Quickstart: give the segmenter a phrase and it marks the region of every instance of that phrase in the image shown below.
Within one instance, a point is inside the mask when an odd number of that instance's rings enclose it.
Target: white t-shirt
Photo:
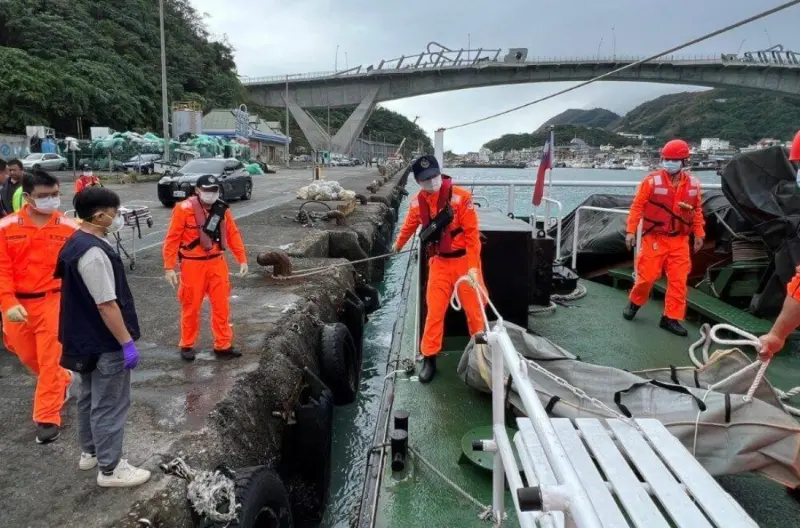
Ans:
[[[85,253],[81,257],[78,262],[78,271],[94,301],[98,305],[117,299],[115,288],[114,272],[111,261],[104,251],[98,247],[92,247]]]

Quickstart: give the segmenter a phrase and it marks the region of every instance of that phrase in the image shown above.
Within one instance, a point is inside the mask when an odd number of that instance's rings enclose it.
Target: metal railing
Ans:
[[[493,439],[480,441],[482,450],[494,453],[492,509],[496,526],[501,526],[504,512],[504,497],[506,479],[516,508],[519,524],[525,528],[534,528],[544,512],[557,511],[568,512],[576,526],[583,528],[601,528],[602,523],[548,416],[537,395],[525,363],[520,357],[500,320],[486,335],[491,356],[492,396],[492,421]],[[531,511],[521,508],[519,494],[524,487],[505,425],[505,393],[507,389],[504,376],[506,366],[520,399],[558,483],[554,485],[538,483],[538,491],[541,498],[541,511]]]
[[[542,200],[546,203],[544,217],[545,232],[549,228],[550,214],[550,204],[556,205],[558,212],[556,219],[556,250],[555,260],[559,262],[561,255],[562,220],[563,216],[563,206],[560,201],[547,197],[543,197]],[[537,218],[536,213],[536,209],[535,209],[531,216],[531,225],[534,226]]]

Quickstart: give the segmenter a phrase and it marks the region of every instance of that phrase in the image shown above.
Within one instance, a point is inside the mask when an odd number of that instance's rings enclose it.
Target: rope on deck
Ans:
[[[187,498],[197,513],[213,522],[228,523],[238,518],[238,511],[241,506],[236,500],[235,483],[232,478],[219,469],[213,471],[197,470],[193,469],[180,457],[176,457],[171,462],[160,464],[160,467],[165,474],[179,477],[187,481]],[[220,506],[227,507],[227,511],[219,511]]]

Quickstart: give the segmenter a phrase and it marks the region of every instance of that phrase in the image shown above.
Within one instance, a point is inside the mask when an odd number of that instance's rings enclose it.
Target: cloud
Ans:
[[[342,69],[421,52],[434,40],[453,49],[465,47],[506,50],[511,47],[528,47],[528,57],[645,56],[687,41],[770,7],[766,5],[725,0],[672,0],[668,3],[636,0],[606,0],[602,2],[583,0],[505,0],[493,3],[475,0],[408,0],[398,3],[369,0],[191,0],[200,13],[209,13],[207,23],[212,34],[226,34],[234,48],[239,72],[251,77]],[[696,87],[629,83],[598,83],[506,116],[446,133],[446,146],[460,152],[478,149],[483,143],[505,133],[532,131],[547,119],[568,108],[591,108],[600,106],[622,114],[647,99],[668,93],[700,89]],[[420,114],[419,124],[432,135],[435,129],[454,125],[507,109],[561,89],[566,83],[548,83],[463,90],[388,102],[383,105],[411,118]],[[715,57],[722,53],[764,49],[779,42],[800,52],[796,22],[800,17],[800,7],[796,7],[686,49],[682,54]]]

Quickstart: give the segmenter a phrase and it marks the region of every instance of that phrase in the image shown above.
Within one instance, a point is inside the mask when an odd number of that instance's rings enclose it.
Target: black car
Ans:
[[[133,157],[121,165],[127,170],[134,170],[143,174],[148,174],[154,171],[154,162],[161,158],[161,154],[141,154]]]
[[[176,203],[190,196],[194,193],[196,181],[200,176],[208,174],[217,176],[221,180],[220,198],[226,201],[238,198],[248,201],[252,195],[252,177],[244,168],[243,163],[236,159],[228,158],[207,158],[191,160],[179,169],[176,173],[164,176],[158,183],[158,198],[164,206],[171,207]]]

